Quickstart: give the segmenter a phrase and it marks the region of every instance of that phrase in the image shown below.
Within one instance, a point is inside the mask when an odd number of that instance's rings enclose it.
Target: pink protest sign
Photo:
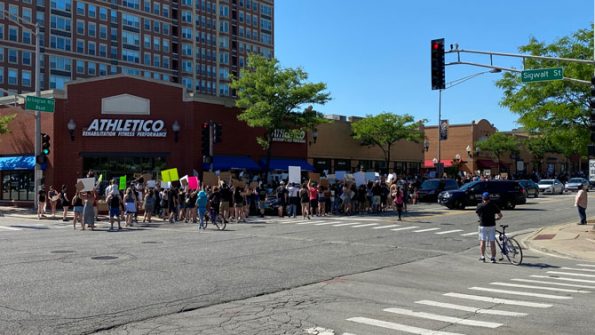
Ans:
[[[189,189],[194,190],[198,189],[199,187],[199,182],[198,177],[194,176],[189,176],[188,179],[188,185]]]

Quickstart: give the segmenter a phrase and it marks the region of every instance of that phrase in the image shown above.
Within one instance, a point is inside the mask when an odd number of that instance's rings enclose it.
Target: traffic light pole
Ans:
[[[209,168],[209,169],[212,173],[214,167],[213,160],[213,151],[214,153],[213,146],[214,148],[213,144],[214,140],[213,141],[214,129],[214,125],[213,121],[209,121],[209,155],[211,158]]]
[[[38,202],[38,194],[41,188],[40,184],[42,177],[41,165],[37,162],[37,158],[41,153],[41,116],[39,111],[34,111],[35,123],[34,135],[35,137],[35,151],[34,149],[35,157],[34,182],[34,208],[37,209],[39,205]],[[35,96],[40,98],[40,69],[41,63],[40,40],[40,32],[39,23],[35,23],[35,28],[35,60]]]
[[[441,169],[442,165],[441,160],[441,143],[442,139],[441,132],[441,108],[442,102],[441,104],[442,89],[440,89],[439,92],[438,116],[438,143],[437,158],[438,162],[436,167],[436,171],[438,175],[437,178],[441,178],[442,177],[442,173]]]

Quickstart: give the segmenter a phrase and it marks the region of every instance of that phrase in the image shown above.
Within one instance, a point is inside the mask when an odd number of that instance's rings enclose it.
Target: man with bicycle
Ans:
[[[491,262],[496,264],[495,227],[495,221],[500,220],[503,216],[498,206],[490,201],[490,196],[488,192],[484,192],[482,195],[482,203],[478,205],[476,212],[479,217],[479,229],[480,251],[481,255],[479,260],[485,262],[485,257],[486,241],[490,241],[491,257]]]

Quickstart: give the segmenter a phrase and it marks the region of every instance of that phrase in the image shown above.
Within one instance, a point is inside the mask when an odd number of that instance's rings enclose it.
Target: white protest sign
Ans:
[[[77,179],[77,185],[80,181],[83,185],[83,189],[79,191],[88,192],[93,191],[95,184],[95,179],[93,178],[81,178]]]
[[[301,167],[299,166],[288,166],[289,184],[290,183],[294,183],[299,184],[301,183]]]
[[[344,180],[346,175],[346,171],[336,171],[335,174],[337,180],[341,180],[342,181]]]
[[[156,186],[156,181],[154,180],[147,180],[147,187],[150,188],[155,188]]]
[[[357,172],[353,174],[354,179],[357,186],[364,185],[366,184],[366,174],[363,172]]]

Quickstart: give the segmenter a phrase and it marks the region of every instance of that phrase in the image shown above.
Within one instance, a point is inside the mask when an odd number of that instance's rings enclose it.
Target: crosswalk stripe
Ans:
[[[383,219],[382,217],[376,218],[370,218],[362,217],[353,216],[349,217],[338,217],[335,219],[342,220],[347,220],[368,221],[383,221]]]
[[[445,296],[480,301],[489,302],[499,304],[503,304],[521,306],[539,308],[548,308],[554,306],[551,304],[539,303],[526,301],[512,300],[508,299],[496,298],[484,296],[471,295],[451,292],[443,294]]]
[[[595,272],[595,269],[584,269],[576,268],[566,267],[562,267],[559,269],[566,270],[580,271],[591,272]]]
[[[461,236],[467,236],[476,235],[479,233],[477,232],[473,232],[469,233],[461,234]]]
[[[491,309],[484,309],[475,307],[465,306],[455,304],[438,302],[429,300],[422,300],[414,302],[416,303],[436,307],[459,310],[464,311],[470,312],[478,314],[484,314],[504,316],[525,316],[528,314],[526,313],[512,312],[508,311]]]
[[[418,233],[432,231],[441,229],[439,228],[427,228],[429,229],[426,229],[416,230],[412,232]]]
[[[435,234],[440,235],[452,233],[457,232],[464,231],[461,229],[454,229],[456,230],[452,230],[440,232],[436,232]]]
[[[421,318],[451,323],[452,324],[459,324],[463,325],[490,328],[497,328],[503,325],[499,323],[472,320],[453,317],[430,313],[422,312],[417,312],[410,310],[398,308],[385,308],[384,311],[396,314]]]
[[[524,288],[541,290],[554,291],[560,292],[575,293],[590,293],[590,291],[581,290],[573,289],[567,289],[551,287],[528,285],[510,283],[498,282],[493,282],[489,284],[492,285],[511,287]]]
[[[403,227],[399,228],[391,229],[391,231],[395,231],[406,230],[418,228],[418,226],[410,226],[408,227]]]
[[[354,223],[345,223],[341,224],[333,225],[333,227],[337,227],[348,226],[361,224],[361,222],[356,222]]]
[[[488,288],[480,287],[471,287],[470,290],[474,290],[487,292],[507,294],[516,295],[536,297],[550,299],[564,300],[568,299],[572,299],[572,297],[568,296],[563,296],[544,294],[527,292],[517,291],[504,290]]]
[[[363,317],[353,317],[346,320],[348,321],[370,325],[403,332],[420,335],[462,335],[464,334],[457,333],[438,331],[405,325],[397,323],[379,320]]]
[[[0,230],[1,229],[12,231],[18,231],[22,230],[21,228],[17,228],[4,226],[0,226]]]
[[[547,273],[554,274],[559,274],[572,276],[587,277],[595,278],[595,275],[586,274],[574,273],[565,272],[553,271],[547,271]]]
[[[553,276],[537,275],[531,275],[531,277],[538,278],[543,278],[559,280],[564,281],[578,282],[585,283],[595,283],[595,280],[590,280],[573,278],[569,278]]]
[[[352,226],[352,228],[357,228],[366,227],[379,225],[376,223],[370,223],[368,224],[359,225],[355,226]]]
[[[595,267],[595,264],[577,264],[577,266],[590,267]]]
[[[331,222],[326,222],[313,224],[316,226],[321,226],[325,225],[336,224],[340,222],[341,221],[329,221]]]
[[[591,289],[595,289],[595,286],[584,285],[576,284],[572,284],[553,282],[547,281],[533,280],[529,279],[513,278],[512,281],[524,282],[531,283],[536,283],[554,285],[569,287],[575,287]],[[545,277],[548,278],[550,277]]]
[[[390,228],[399,227],[399,225],[385,225],[383,226],[374,227],[371,229],[386,229]]]
[[[311,224],[322,223],[326,221],[314,220],[316,221],[308,221],[302,222],[298,222],[297,225],[304,225]]]

